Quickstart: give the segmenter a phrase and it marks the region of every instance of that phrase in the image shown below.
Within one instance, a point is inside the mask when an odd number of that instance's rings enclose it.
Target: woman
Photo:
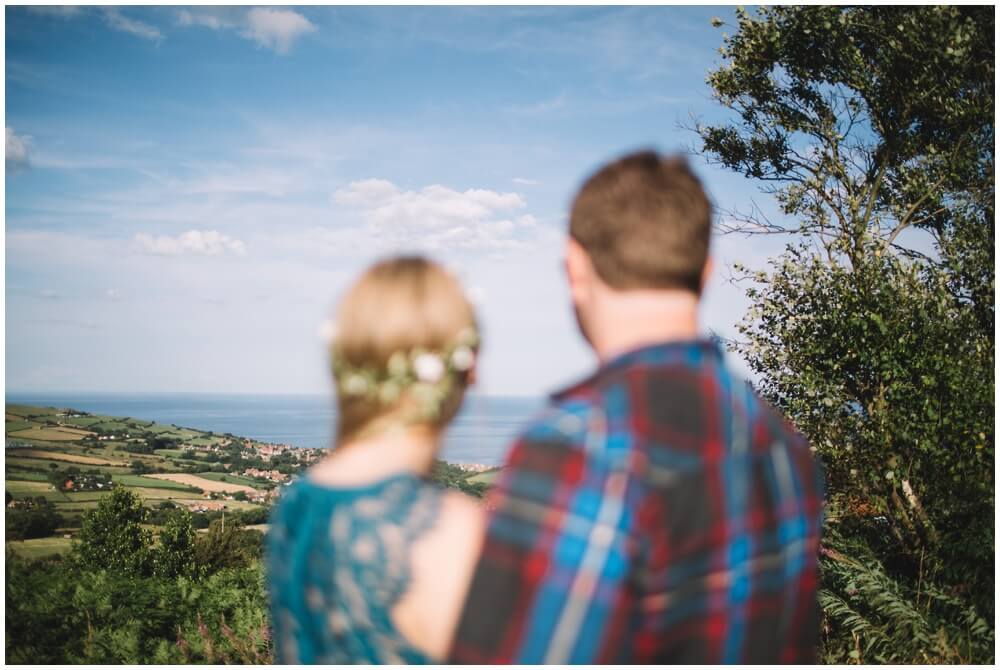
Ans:
[[[440,448],[443,431],[457,412],[473,375],[478,341],[474,312],[455,279],[436,265],[419,258],[396,258],[376,264],[357,281],[340,304],[331,352],[339,408],[336,444],[331,453],[288,487],[272,514],[268,543],[268,567],[276,663],[404,663],[439,662],[445,658],[481,544],[485,524],[478,502],[457,492],[445,491],[425,480]]]

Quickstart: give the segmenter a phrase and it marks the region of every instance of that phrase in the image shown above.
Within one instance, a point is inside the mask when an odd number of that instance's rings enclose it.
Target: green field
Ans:
[[[25,417],[38,416],[43,416],[48,417],[57,415],[65,411],[59,408],[45,407],[39,407],[23,405],[5,405],[5,412],[17,416]]]
[[[185,467],[194,466],[202,468],[207,466],[204,461],[199,461],[190,459],[174,458],[170,459],[170,463],[176,466],[181,467]]]
[[[110,494],[110,490],[104,491],[94,491],[72,492],[64,493],[71,503],[96,501]]]
[[[42,496],[53,502],[64,502],[68,500],[65,494],[55,490],[48,482],[15,480],[5,480],[5,489],[16,499],[21,499],[31,497]]]
[[[22,430],[14,431],[7,430],[7,435],[12,438],[24,440],[39,441],[51,441],[58,442],[65,441],[74,442],[85,436],[74,429],[69,428],[65,429],[57,427],[45,426],[46,427],[35,426]]]
[[[47,471],[50,463],[55,463],[60,470],[74,464],[63,461],[59,461],[48,459],[24,458],[12,457],[8,455],[5,460],[8,467],[41,468]],[[120,474],[125,474],[129,473],[130,468],[122,466],[102,466],[75,464],[82,470],[88,470],[95,469],[101,473]]]
[[[8,479],[38,482],[47,482],[49,477],[44,473],[8,468],[6,474]]]
[[[196,475],[203,478],[221,482],[250,486],[259,489],[265,489],[269,487],[253,479],[241,476],[224,473],[203,472]]]
[[[71,547],[71,540],[61,537],[49,537],[20,541],[6,541],[5,548],[11,549],[19,556],[27,558],[39,558],[68,552]]]
[[[31,422],[25,421],[7,421],[5,424],[5,429],[6,433],[16,432],[22,430],[28,429],[36,425]]]
[[[179,492],[198,493],[197,489],[180,483],[168,480],[144,477],[139,475],[123,474],[125,475],[113,475],[113,481],[120,485],[139,488],[162,489],[175,490]]]
[[[130,487],[128,488],[145,499],[150,500],[201,500],[200,494],[190,491],[184,491],[159,488]]]
[[[152,434],[157,435],[174,431],[174,429],[172,426],[161,424],[154,424],[144,428],[145,431]]]
[[[128,432],[131,427],[130,425],[119,421],[104,421],[106,422],[96,423],[89,427],[106,431],[121,431]]]
[[[166,457],[172,457],[174,458],[183,456],[185,450],[179,449],[157,449],[154,454]]]
[[[191,445],[198,446],[212,446],[220,443],[224,440],[222,438],[214,437],[200,437],[187,440]]]
[[[75,417],[65,418],[63,422],[72,426],[89,427],[100,422],[109,420],[107,417],[95,416],[89,416],[85,417]]]
[[[467,478],[467,481],[474,483],[481,483],[492,484],[498,474],[501,470],[497,469],[479,473]]]
[[[255,503],[241,501],[229,500],[225,500],[224,503],[229,511],[238,510],[258,509],[263,506]]]

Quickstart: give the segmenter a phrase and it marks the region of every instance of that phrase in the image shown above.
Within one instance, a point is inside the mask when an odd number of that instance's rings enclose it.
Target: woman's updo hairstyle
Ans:
[[[478,330],[473,308],[456,279],[439,265],[420,257],[405,256],[384,260],[369,268],[345,294],[336,312],[336,331],[330,350],[338,400],[337,443],[341,444],[397,426],[421,424],[442,429],[457,413],[468,385],[479,343]]]

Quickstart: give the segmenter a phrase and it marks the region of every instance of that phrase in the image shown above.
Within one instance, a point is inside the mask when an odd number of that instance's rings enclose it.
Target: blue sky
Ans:
[[[480,392],[535,396],[586,372],[595,364],[574,325],[561,269],[566,211],[575,188],[596,166],[629,150],[650,145],[671,152],[696,143],[681,123],[722,116],[705,83],[725,31],[710,27],[713,15],[733,23],[731,7],[371,8],[289,7],[6,8],[6,386],[9,391],[99,390],[104,391],[326,392],[330,389],[320,325],[345,287],[372,260],[397,251],[422,251],[454,268],[477,303],[485,335]],[[722,238],[714,242],[718,270],[703,307],[705,327],[730,337],[747,306],[740,290],[723,282],[726,264],[737,259],[754,267],[781,248],[775,240]],[[695,159],[693,164],[723,209],[768,202],[749,181]]]

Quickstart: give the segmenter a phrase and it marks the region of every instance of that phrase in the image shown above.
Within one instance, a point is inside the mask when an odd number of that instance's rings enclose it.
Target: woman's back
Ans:
[[[418,257],[402,257],[379,262],[362,275],[340,302],[330,352],[337,397],[336,440],[330,453],[288,488],[271,516],[267,561],[276,657],[278,663],[413,663],[445,659],[482,542],[484,518],[478,503],[456,492],[446,492],[425,480],[441,447],[441,437],[459,409],[466,389],[472,381],[479,339],[474,312],[456,280],[441,267]]]
[[[474,558],[473,537],[477,533],[475,505],[408,472],[388,476],[370,484],[358,486],[330,486],[302,477],[288,487],[273,513],[268,538],[268,564],[276,662],[285,664],[424,663],[443,657],[460,605]],[[463,544],[470,548],[455,555],[453,533],[467,531]],[[440,598],[434,598],[435,584],[443,589]]]

